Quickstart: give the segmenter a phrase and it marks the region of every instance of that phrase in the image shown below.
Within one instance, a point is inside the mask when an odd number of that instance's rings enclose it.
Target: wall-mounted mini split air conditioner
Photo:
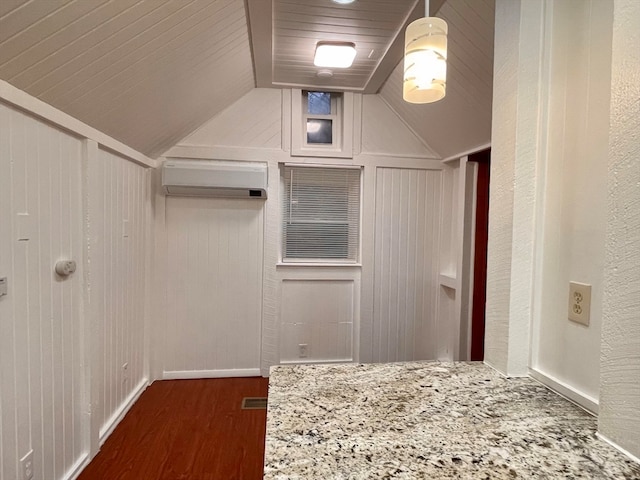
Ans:
[[[171,159],[164,162],[162,170],[162,184],[166,195],[261,199],[267,199],[267,183],[268,171],[266,163],[207,160],[195,160]]]

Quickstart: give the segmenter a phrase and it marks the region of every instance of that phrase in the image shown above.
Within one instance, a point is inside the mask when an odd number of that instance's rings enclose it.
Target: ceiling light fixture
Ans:
[[[403,98],[406,102],[419,104],[435,102],[444,98],[446,91],[446,81],[447,37],[448,27],[445,21],[436,17],[429,17],[429,0],[425,0],[425,18],[421,18],[408,25],[405,34],[404,78],[403,83]]]
[[[357,0],[331,0],[335,3],[343,5],[347,5],[355,2]]]
[[[355,44],[350,42],[334,42],[322,41],[317,43],[314,60],[314,65],[319,67],[340,68],[347,68],[351,66],[356,55]]]

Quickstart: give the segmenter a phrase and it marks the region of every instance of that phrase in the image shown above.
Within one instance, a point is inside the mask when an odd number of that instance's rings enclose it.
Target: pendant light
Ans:
[[[448,30],[447,23],[442,19],[429,16],[429,0],[425,0],[425,17],[417,20],[408,25],[405,34],[404,78],[403,83],[403,99],[410,103],[422,104],[435,102],[444,98],[446,91],[447,34]]]

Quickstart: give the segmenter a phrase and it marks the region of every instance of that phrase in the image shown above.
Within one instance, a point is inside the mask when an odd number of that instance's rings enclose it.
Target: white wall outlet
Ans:
[[[308,344],[299,344],[298,347],[298,354],[299,358],[307,358],[308,354]]]
[[[570,282],[569,294],[568,315],[569,320],[588,326],[590,317],[591,285],[575,282]]]
[[[20,473],[20,480],[29,480],[33,479],[34,475],[33,454],[33,450],[30,450],[20,461],[21,472]]]

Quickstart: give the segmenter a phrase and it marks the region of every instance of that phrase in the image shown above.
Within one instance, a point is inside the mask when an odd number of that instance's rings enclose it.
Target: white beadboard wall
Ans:
[[[438,264],[439,218],[442,190],[442,165],[435,155],[380,98],[374,95],[364,95],[361,104],[366,117],[354,130],[363,136],[353,139],[363,150],[351,159],[315,158],[294,158],[289,153],[291,114],[288,91],[257,88],[165,153],[166,157],[269,161],[269,197],[264,204],[264,237],[256,230],[252,235],[262,240],[262,277],[258,283],[262,300],[262,352],[261,373],[267,376],[269,366],[282,362],[372,361],[377,360],[436,358],[433,348],[433,329],[426,331],[435,322]],[[157,228],[157,238],[166,238],[166,246],[159,245],[158,262],[165,262],[162,276],[176,291],[165,294],[165,284],[159,290],[158,305],[174,305],[170,308],[159,307],[159,315],[167,317],[166,343],[155,356],[156,375],[175,377],[204,376],[221,368],[233,368],[238,362],[227,364],[205,363],[215,349],[215,339],[201,333],[229,329],[229,321],[217,313],[241,297],[245,303],[251,304],[252,285],[236,286],[233,281],[240,273],[231,270],[215,273],[217,262],[204,259],[197,251],[208,228],[218,228],[227,235],[236,235],[238,230],[250,235],[253,219],[237,216],[234,224],[216,216],[214,209],[207,206],[211,199],[179,199],[159,195],[156,200],[158,208]],[[284,265],[278,263],[281,234],[279,214],[279,164],[287,162],[363,166],[362,245],[362,265],[350,266]],[[387,313],[377,309],[377,333],[384,326],[388,331],[392,313],[402,312],[401,325],[406,336],[423,328],[425,336],[411,345],[403,338],[377,335],[378,344],[373,345],[373,287],[374,267],[379,277],[377,288]],[[393,231],[394,251],[385,251],[384,261],[378,261],[374,245],[374,222],[384,220]],[[412,187],[396,198],[404,184],[377,196],[376,169],[384,177],[398,175]],[[398,261],[398,274],[403,280],[392,283],[384,278],[389,260]],[[211,294],[203,300],[202,283],[212,285]],[[246,327],[245,336],[258,332],[260,325]],[[300,357],[299,344],[307,344],[307,357]],[[194,213],[201,208],[211,210],[200,219]],[[407,301],[416,303],[412,311],[407,310]],[[398,251],[412,244],[413,251]],[[210,323],[203,321],[208,311],[210,315]],[[217,288],[225,293],[217,297]]]
[[[376,173],[375,210],[375,243],[373,329],[373,360],[377,362],[388,362],[436,358],[436,305],[438,290],[438,268],[442,173],[438,170],[387,168],[378,168]]]
[[[260,364],[264,200],[175,197],[164,197],[166,202],[165,224],[166,228],[166,275],[161,294],[166,300],[166,312],[162,343],[162,377],[170,378],[258,375]]]
[[[294,362],[353,361],[353,331],[357,305],[359,282],[353,279],[329,280],[316,279],[310,280],[289,278],[282,281],[281,296],[281,347],[280,362]],[[302,357],[298,345],[306,345],[306,354]],[[322,277],[321,272],[317,277]]]
[[[0,83],[0,277],[8,278],[8,294],[0,299],[0,480],[20,479],[19,460],[33,449],[35,479],[74,479],[146,386],[148,366],[144,359],[148,261],[151,204],[149,174],[154,161],[11,86]],[[54,273],[55,262],[62,259],[76,260],[77,271],[65,279]]]
[[[596,411],[598,402],[601,332],[607,214],[606,159],[609,142],[609,90],[611,83],[611,43],[613,19],[613,2],[585,1],[578,2],[556,2],[551,9],[553,20],[545,25],[549,32],[548,48],[551,53],[548,68],[549,109],[547,122],[541,127],[549,132],[546,157],[540,158],[538,169],[545,171],[543,186],[545,216],[539,223],[542,228],[540,254],[538,314],[533,321],[531,366],[543,383],[552,378],[556,389],[559,384],[588,398],[586,407]],[[589,327],[575,323],[567,319],[568,288],[570,280],[592,285]],[[603,35],[597,39],[589,33],[596,31]]]
[[[60,479],[83,459],[86,449],[84,434],[84,370],[82,299],[83,275],[81,141],[0,102],[0,277],[8,277],[8,295],[0,298],[0,475],[3,480],[19,479],[19,459],[33,449],[34,470],[39,478]],[[75,259],[79,269],[66,280],[55,275],[53,268],[58,259]]]
[[[217,145],[232,146],[239,146],[265,149],[281,147],[281,112],[282,94],[280,89],[253,89],[231,106],[214,117],[181,142],[180,145],[203,146]]]
[[[147,375],[144,368],[144,333],[146,270],[145,261],[147,249],[150,206],[150,171],[104,149],[96,149],[88,158],[88,238],[89,284],[87,312],[91,316],[92,342],[92,377],[97,387],[96,398],[92,398],[92,409],[98,417],[101,441],[108,434],[118,420],[123,407],[130,403],[130,397],[139,393],[147,384]]]
[[[395,156],[400,155],[404,157],[420,157],[427,156],[435,159],[438,155],[428,147],[387,104],[380,95],[363,95],[362,110],[362,153],[385,154]],[[381,119],[384,119],[384,128],[380,128]]]

